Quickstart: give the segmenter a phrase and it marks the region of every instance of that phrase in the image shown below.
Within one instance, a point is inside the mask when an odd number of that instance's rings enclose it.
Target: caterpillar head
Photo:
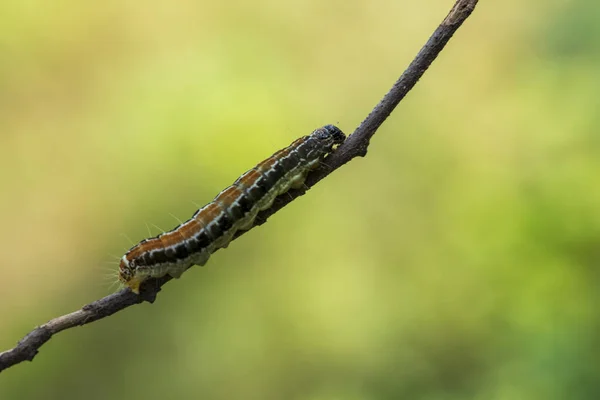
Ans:
[[[335,145],[343,143],[346,137],[344,133],[340,129],[333,125],[327,125],[314,131],[312,135],[323,144],[324,147],[329,149]]]

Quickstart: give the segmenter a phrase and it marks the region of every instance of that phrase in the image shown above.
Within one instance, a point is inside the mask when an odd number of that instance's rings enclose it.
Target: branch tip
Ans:
[[[474,10],[479,0],[458,0],[450,11],[448,15],[444,20],[442,24],[447,25],[461,24]]]

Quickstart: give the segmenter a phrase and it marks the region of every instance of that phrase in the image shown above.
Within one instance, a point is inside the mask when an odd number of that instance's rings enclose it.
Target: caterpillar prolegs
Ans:
[[[146,279],[163,277],[167,274],[178,279],[185,270],[194,265],[204,265],[213,252],[228,245],[237,231],[251,228],[259,211],[270,208],[275,198],[293,188],[301,188],[308,173],[319,165],[324,156],[333,151],[333,147],[342,143],[345,139],[344,133],[338,128],[332,125],[327,125],[295,141],[289,146],[277,152],[242,175],[230,186],[223,190],[209,203],[200,209],[188,220],[170,231],[153,238],[145,239],[130,249],[121,259],[119,269],[119,279],[135,293],[139,293],[140,286]]]

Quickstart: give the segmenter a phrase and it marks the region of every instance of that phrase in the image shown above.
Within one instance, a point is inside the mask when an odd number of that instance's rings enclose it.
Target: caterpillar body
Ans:
[[[291,188],[301,188],[309,171],[318,167],[324,156],[333,151],[333,147],[342,143],[345,139],[344,133],[338,128],[332,125],[327,125],[295,141],[289,146],[277,152],[242,175],[230,186],[219,193],[214,200],[198,210],[190,219],[170,231],[153,238],[145,239],[130,249],[121,259],[119,267],[119,279],[135,293],[139,293],[141,284],[151,278],[159,278],[168,275],[178,279],[183,272],[193,265],[205,265],[211,254],[220,248],[226,248],[237,231],[250,229],[259,211],[270,208],[277,196],[286,192]]]

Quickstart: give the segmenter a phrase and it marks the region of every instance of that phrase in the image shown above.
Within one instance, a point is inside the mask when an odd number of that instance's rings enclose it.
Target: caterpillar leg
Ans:
[[[295,189],[299,189],[303,187],[304,183],[305,182],[307,173],[306,172],[295,176],[294,176],[291,182],[291,188]]]
[[[180,267],[178,266],[171,269],[168,274],[172,277],[176,279],[179,279],[183,273],[187,268],[184,266]]]
[[[132,292],[139,295],[140,293],[140,286],[142,282],[142,280],[140,279],[133,279],[127,282],[126,281],[126,286],[128,286]]]

